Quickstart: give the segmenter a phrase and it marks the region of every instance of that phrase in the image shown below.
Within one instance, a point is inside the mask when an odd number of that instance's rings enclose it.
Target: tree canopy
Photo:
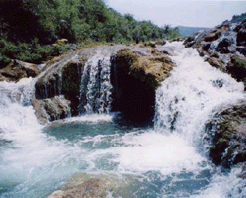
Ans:
[[[101,42],[119,42],[128,41],[132,42],[147,41],[155,39],[161,39],[167,36],[172,29],[167,25],[162,28],[155,25],[150,21],[136,21],[133,16],[129,14],[123,15],[112,9],[107,7],[102,0],[0,0],[0,16],[2,24],[1,31],[1,36],[6,35],[12,41],[30,41],[37,37],[42,43],[50,43],[59,38],[65,38],[72,42],[82,42],[86,40],[91,40]]]

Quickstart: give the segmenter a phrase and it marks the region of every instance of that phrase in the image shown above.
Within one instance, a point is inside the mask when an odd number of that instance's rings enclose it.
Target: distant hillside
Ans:
[[[205,30],[210,28],[198,27],[189,27],[181,26],[177,26],[178,30],[179,28],[179,32],[182,36],[186,37],[190,36],[192,33],[197,32],[201,30]]]

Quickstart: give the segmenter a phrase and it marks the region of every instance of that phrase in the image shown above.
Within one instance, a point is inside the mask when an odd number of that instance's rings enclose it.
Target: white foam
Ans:
[[[113,114],[85,114],[85,115],[74,117],[68,118],[62,121],[63,122],[67,123],[74,122],[89,122],[93,123],[104,122],[112,122],[113,116]]]
[[[188,140],[192,142],[196,142],[203,131],[205,123],[211,116],[214,109],[223,104],[234,104],[241,99],[245,99],[244,88],[243,83],[239,83],[229,75],[209,65],[209,63],[205,62],[194,49],[190,49],[184,48],[181,44],[175,43],[173,45],[178,48],[177,55],[171,57],[177,65],[172,71],[170,77],[163,82],[156,92],[156,108],[155,127],[157,131],[161,131],[164,129],[170,132],[176,132],[181,134]]]
[[[116,149],[118,153],[117,161],[120,163],[118,168],[124,171],[137,172],[160,171],[164,175],[168,175],[172,173],[178,173],[184,170],[187,171],[192,171],[196,169],[201,168],[199,164],[206,160],[206,159],[197,153],[194,147],[189,146],[183,139],[178,136],[174,134],[168,135],[150,132],[146,132],[146,133],[135,135],[131,133],[123,136],[123,143],[127,146]]]

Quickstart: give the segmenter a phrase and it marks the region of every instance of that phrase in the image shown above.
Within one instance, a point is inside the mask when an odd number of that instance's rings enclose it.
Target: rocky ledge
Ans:
[[[71,116],[76,116],[79,112],[78,107],[81,102],[80,99],[81,80],[85,65],[88,59],[94,55],[99,51],[111,54],[111,82],[113,85],[112,96],[113,100],[112,107],[112,111],[121,111],[131,119],[135,119],[143,121],[147,119],[151,120],[154,113],[155,94],[155,90],[161,81],[168,77],[169,73],[174,65],[168,57],[164,53],[159,51],[153,46],[147,46],[139,45],[130,46],[117,45],[113,46],[104,46],[87,49],[83,49],[79,50],[53,58],[45,64],[41,65],[37,65],[23,62],[15,59],[10,65],[0,70],[0,81],[4,80],[17,82],[24,77],[36,77],[35,89],[35,93],[32,99],[32,103],[34,107],[37,118],[41,124]]]
[[[154,114],[155,98],[155,90],[163,80],[167,78],[174,65],[169,57],[165,54],[153,48],[148,50],[144,52],[142,48],[134,48],[132,49],[123,49],[117,52],[117,53],[112,59],[112,63],[117,69],[116,73],[114,69],[111,73],[112,75],[112,80],[114,87],[113,96],[114,94],[113,110],[117,109],[125,114],[129,119],[137,121],[144,121],[147,119],[152,119]]]
[[[17,60],[13,60],[8,66],[1,69],[0,70],[0,81],[17,82],[22,78],[27,77],[35,77],[39,74],[39,70],[38,65],[21,61],[16,59]]]

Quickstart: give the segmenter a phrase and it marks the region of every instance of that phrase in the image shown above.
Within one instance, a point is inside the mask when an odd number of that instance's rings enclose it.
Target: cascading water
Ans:
[[[112,98],[111,100],[111,92],[112,86],[110,82],[110,55],[106,56],[102,54],[101,50],[98,50],[97,53],[88,60],[84,68],[84,71],[82,75],[81,85],[80,100],[80,104],[79,108],[80,114],[85,113],[89,114],[96,113],[109,113],[110,111]]]
[[[203,141],[205,122],[214,115],[217,107],[227,104],[233,104],[240,100],[245,100],[242,83],[238,83],[229,76],[212,67],[207,63],[192,49],[186,49],[179,43],[168,43],[165,47],[175,49],[175,55],[171,57],[177,65],[171,73],[170,77],[163,82],[156,92],[156,110],[154,127],[136,128],[115,115],[107,114],[110,109],[110,96],[109,71],[110,63],[108,55],[103,55],[100,51],[87,61],[81,83],[81,92],[80,99],[87,101],[80,106],[81,114],[85,112],[94,114],[71,118],[55,122],[44,127],[39,125],[34,114],[34,110],[28,101],[31,92],[30,85],[31,79],[24,79],[17,83],[0,82],[0,120],[0,198],[44,198],[54,191],[74,186],[81,181],[87,181],[94,182],[89,178],[95,178],[103,183],[99,191],[105,190],[103,197],[187,197],[222,198],[226,197],[241,198],[246,195],[243,181],[237,175],[241,169],[234,168],[229,172],[222,172],[219,167],[214,166],[208,157],[205,149],[206,145]]]
[[[203,132],[205,123],[212,115],[213,110],[220,105],[227,104],[233,104],[244,98],[244,88],[243,83],[238,83],[228,75],[211,66],[201,58],[200,58],[195,50],[189,49],[185,49],[180,43],[176,43],[176,48],[178,55],[171,58],[178,65],[173,70],[170,77],[164,81],[156,93],[156,105],[155,126],[156,130],[164,130],[170,132],[175,132],[186,135],[190,140],[195,133],[198,134]]]
[[[232,23],[228,25],[228,31],[222,32],[220,38],[212,42],[209,48],[210,51],[218,51],[222,53],[218,53],[219,58],[223,60],[223,61],[227,63],[230,61],[230,57],[228,54],[228,52],[232,52],[232,53],[236,52],[237,44],[236,37],[237,39],[237,34],[234,30],[234,28],[239,24],[237,23]]]

